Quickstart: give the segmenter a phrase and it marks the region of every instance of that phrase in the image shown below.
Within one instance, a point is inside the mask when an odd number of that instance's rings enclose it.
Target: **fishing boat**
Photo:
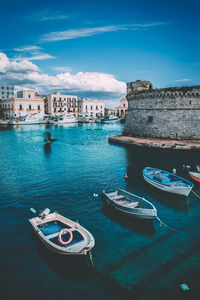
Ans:
[[[200,183],[200,172],[194,172],[190,171],[188,172],[190,177],[195,181],[199,183]]]
[[[114,209],[131,217],[142,219],[153,219],[157,217],[157,211],[153,204],[145,199],[136,195],[121,189],[117,189],[117,191],[108,193],[103,192],[103,199],[106,204],[110,206]]]
[[[25,125],[38,124],[42,124],[48,122],[43,119],[43,118],[44,117],[39,114],[28,114],[30,115],[22,116],[21,116],[18,118],[13,119],[9,121],[9,124],[12,125]]]
[[[64,217],[56,212],[50,213],[50,211],[47,207],[45,210],[36,217],[29,219],[34,231],[44,245],[52,251],[58,254],[69,255],[85,255],[95,246],[95,241],[91,233],[88,231],[78,223]],[[32,212],[36,213],[35,209],[31,209]]]
[[[49,124],[55,124],[53,125],[59,124],[74,123],[78,121],[77,118],[71,115],[59,115],[61,116],[56,116],[51,119],[49,119]]]
[[[143,176],[145,181],[156,188],[161,190],[167,192],[184,196],[188,196],[194,185],[193,183],[183,178],[176,175],[163,170],[158,169],[149,167],[146,167],[143,171]]]
[[[112,115],[109,115],[107,116],[103,119],[100,121],[103,123],[112,123],[120,121],[118,120],[120,119],[116,116]]]

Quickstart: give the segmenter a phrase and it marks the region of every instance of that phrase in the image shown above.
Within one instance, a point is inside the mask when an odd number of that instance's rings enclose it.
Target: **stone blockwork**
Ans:
[[[200,140],[200,86],[195,86],[193,87],[167,88],[154,90],[152,89],[140,91],[128,90],[127,100],[128,98],[128,113],[125,124],[123,135],[130,136],[175,139],[193,139]]]

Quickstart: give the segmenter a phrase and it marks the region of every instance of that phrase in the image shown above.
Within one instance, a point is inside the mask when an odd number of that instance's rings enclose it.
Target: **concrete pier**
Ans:
[[[108,139],[110,143],[121,145],[130,146],[136,146],[152,148],[168,149],[179,150],[200,150],[200,141],[194,140],[180,140],[166,139],[146,138],[137,137],[123,136],[113,136]]]

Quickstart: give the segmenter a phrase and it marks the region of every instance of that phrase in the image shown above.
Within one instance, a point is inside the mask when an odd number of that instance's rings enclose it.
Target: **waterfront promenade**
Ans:
[[[115,144],[129,146],[136,146],[152,148],[166,149],[179,150],[200,150],[200,141],[196,140],[180,140],[166,139],[162,139],[139,137],[134,137],[119,135],[121,136],[117,136],[109,137],[109,142]]]

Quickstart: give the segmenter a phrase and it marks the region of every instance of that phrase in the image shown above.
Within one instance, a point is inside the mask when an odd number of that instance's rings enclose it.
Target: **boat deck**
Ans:
[[[73,238],[70,244],[64,245],[59,242],[58,237],[59,233],[62,229],[66,228],[68,229],[73,227],[71,227],[59,221],[51,221],[44,224],[38,226],[38,227],[45,236],[53,243],[61,247],[68,247],[83,241],[84,239],[83,237],[78,230],[74,229],[74,228],[71,230],[73,234]],[[65,242],[69,239],[69,233],[66,233],[62,235],[62,239],[64,243]]]

